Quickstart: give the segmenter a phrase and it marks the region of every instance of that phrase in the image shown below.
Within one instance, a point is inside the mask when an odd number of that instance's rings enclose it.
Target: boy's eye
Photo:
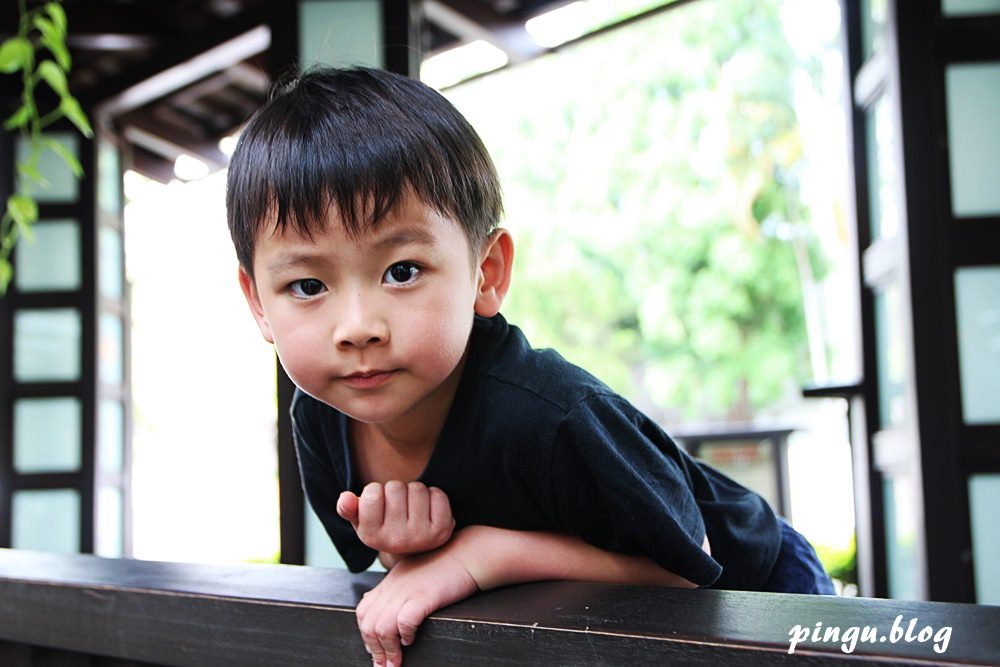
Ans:
[[[307,298],[315,296],[325,291],[325,286],[319,280],[313,279],[303,279],[292,282],[288,287],[292,295],[298,298]]]
[[[419,267],[411,262],[398,262],[387,269],[382,280],[391,285],[400,285],[412,282],[420,272]]]

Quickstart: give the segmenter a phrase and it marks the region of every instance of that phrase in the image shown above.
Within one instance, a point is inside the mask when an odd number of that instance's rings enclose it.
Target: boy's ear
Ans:
[[[478,271],[478,290],[474,307],[475,313],[483,317],[492,317],[498,313],[509,288],[514,255],[513,239],[507,229],[499,228],[490,235],[480,256]]]
[[[244,268],[240,267],[238,276],[240,285],[253,315],[266,341],[273,344],[274,342],[270,327],[264,312],[253,280],[248,274]]]

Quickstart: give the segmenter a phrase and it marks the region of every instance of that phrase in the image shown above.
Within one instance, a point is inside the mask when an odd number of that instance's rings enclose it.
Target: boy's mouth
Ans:
[[[342,380],[351,387],[364,389],[373,388],[381,385],[388,381],[396,371],[393,370],[369,370],[365,371],[359,371],[346,376],[342,376]]]

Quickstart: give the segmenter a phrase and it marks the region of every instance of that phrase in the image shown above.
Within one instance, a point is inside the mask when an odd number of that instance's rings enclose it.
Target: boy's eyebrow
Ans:
[[[314,253],[292,252],[279,255],[273,258],[267,263],[266,268],[268,272],[275,273],[302,265],[307,265],[316,260],[318,256]]]
[[[410,244],[431,245],[435,242],[435,238],[429,231],[416,227],[411,227],[398,230],[379,240],[373,244],[374,251],[384,251],[391,248]]]

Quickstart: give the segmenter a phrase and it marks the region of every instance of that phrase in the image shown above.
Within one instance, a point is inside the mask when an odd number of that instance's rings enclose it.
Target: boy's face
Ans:
[[[421,408],[447,407],[454,391],[475,312],[488,317],[498,312],[509,279],[510,239],[503,239],[507,259],[500,292],[490,286],[495,281],[497,236],[492,237],[473,266],[467,235],[457,223],[433,211],[412,194],[373,231],[354,239],[347,235],[337,215],[332,213],[323,232],[309,239],[288,226],[280,233],[261,233],[256,245],[253,280],[241,269],[239,280],[264,337],[274,344],[285,372],[303,391],[364,423],[387,423],[401,417],[421,415]]]

